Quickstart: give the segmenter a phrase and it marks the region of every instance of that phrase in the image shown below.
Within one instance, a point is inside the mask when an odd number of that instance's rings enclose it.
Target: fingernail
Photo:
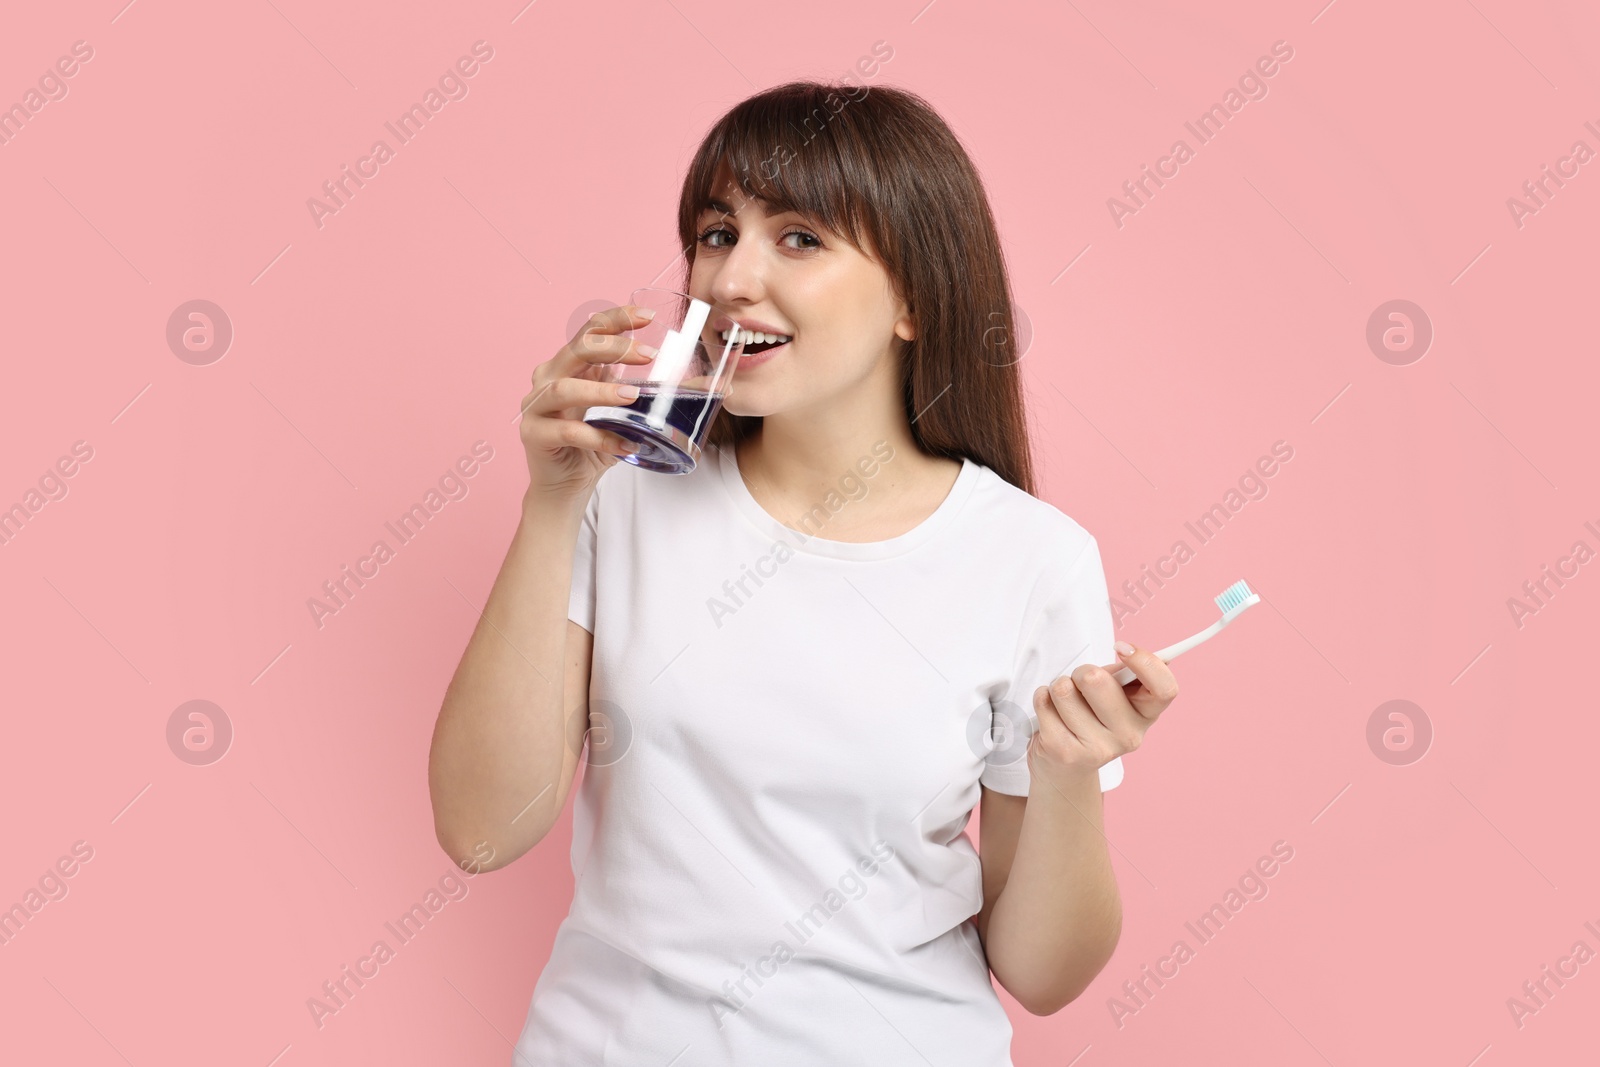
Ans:
[[[641,307],[636,309],[637,316],[648,320],[653,319],[656,313],[654,309]]]
[[[620,385],[617,390],[619,396],[628,399],[637,398],[640,393],[640,387],[636,385]]]
[[[651,357],[655,356],[659,350],[654,346],[647,344],[638,344],[638,351],[643,355]]]
[[[1135,651],[1134,647],[1124,641],[1119,640],[1114,643],[1115,650],[1121,655],[1125,657],[1131,654]]]

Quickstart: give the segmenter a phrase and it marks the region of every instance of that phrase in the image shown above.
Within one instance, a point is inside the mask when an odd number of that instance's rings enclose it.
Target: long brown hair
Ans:
[[[679,206],[679,237],[685,248],[684,290],[698,249],[696,222],[713,197],[713,183],[725,165],[745,194],[816,221],[860,247],[863,232],[913,316],[917,336],[902,349],[902,389],[912,437],[924,454],[979,462],[1028,493],[1035,489],[1018,364],[1009,281],[998,234],[981,180],[966,151],[941,117],[919,95],[893,86],[848,88],[809,80],[784,83],[744,100],[727,112],[704,137],[684,179]],[[708,432],[710,443],[727,448],[760,429],[761,418],[722,411]]]

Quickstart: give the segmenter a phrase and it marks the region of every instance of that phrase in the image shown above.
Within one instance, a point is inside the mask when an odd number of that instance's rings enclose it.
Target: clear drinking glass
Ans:
[[[748,331],[725,316],[714,316],[710,304],[673,290],[646,287],[632,291],[631,304],[656,311],[648,324],[622,334],[658,350],[650,364],[601,363],[602,381],[638,385],[641,394],[631,402],[587,407],[583,420],[617,434],[637,444],[641,451],[618,458],[647,470],[684,475],[697,467],[708,432],[729,390],[732,377],[742,355]],[[729,330],[726,339],[720,326]]]

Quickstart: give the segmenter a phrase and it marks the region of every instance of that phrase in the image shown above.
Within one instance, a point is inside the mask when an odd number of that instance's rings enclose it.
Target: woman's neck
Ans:
[[[849,503],[835,512],[830,509],[827,527],[818,534],[830,541],[878,541],[898,536],[916,527],[939,507],[951,490],[962,468],[960,461],[922,454],[908,434],[853,435],[846,439],[805,442],[804,447],[764,427],[736,445],[736,463],[748,491],[767,513],[793,528],[800,517],[841,498]]]

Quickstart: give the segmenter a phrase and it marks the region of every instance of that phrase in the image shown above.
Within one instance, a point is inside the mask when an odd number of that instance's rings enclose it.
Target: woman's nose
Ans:
[[[747,238],[737,243],[718,263],[712,287],[713,295],[719,303],[729,306],[745,303],[759,303],[763,296],[764,286],[762,252],[754,238]]]

